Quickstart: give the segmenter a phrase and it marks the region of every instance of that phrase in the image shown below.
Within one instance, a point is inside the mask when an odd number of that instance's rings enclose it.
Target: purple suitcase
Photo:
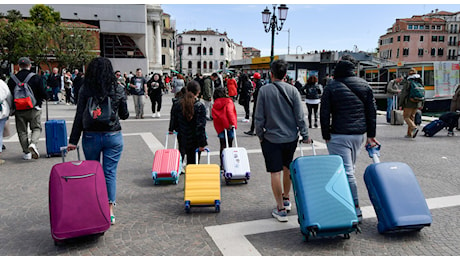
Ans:
[[[49,207],[51,231],[52,236],[56,243],[66,239],[96,234],[102,234],[110,228],[110,214],[105,176],[101,164],[97,161],[81,161],[78,148],[78,161],[64,162],[64,155],[65,149],[61,148],[63,157],[63,163],[56,164],[52,168],[49,181]]]

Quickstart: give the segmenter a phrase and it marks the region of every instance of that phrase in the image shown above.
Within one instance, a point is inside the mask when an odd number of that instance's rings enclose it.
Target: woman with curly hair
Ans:
[[[110,60],[103,57],[97,57],[91,61],[86,72],[84,84],[80,90],[76,113],[69,141],[68,150],[75,150],[83,131],[82,144],[83,150],[86,160],[92,160],[101,161],[101,153],[102,155],[102,165],[104,172],[107,187],[111,219],[111,223],[115,225],[115,218],[113,210],[116,199],[116,176],[118,163],[120,159],[123,148],[123,139],[119,119],[127,119],[129,115],[125,90],[123,86],[118,84]],[[93,119],[89,114],[88,101],[90,98],[100,100],[99,104],[103,107],[104,102],[110,104],[111,109],[109,119],[98,121]]]

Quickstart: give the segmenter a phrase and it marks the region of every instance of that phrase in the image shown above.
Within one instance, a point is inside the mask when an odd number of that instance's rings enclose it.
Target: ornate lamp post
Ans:
[[[178,45],[179,54],[180,64],[179,71],[182,75],[182,55],[184,47],[182,41],[182,36],[180,35],[178,36],[178,40],[177,47]]]
[[[272,14],[268,8],[267,6],[262,13],[262,21],[264,25],[265,32],[267,33],[271,31],[272,33],[271,43],[271,47],[270,66],[274,59],[274,41],[275,31],[281,31],[284,23],[287,17],[288,8],[285,4],[281,4],[278,8],[279,12],[279,16],[280,24],[278,27],[278,18],[276,15],[276,4],[273,4],[273,16]]]

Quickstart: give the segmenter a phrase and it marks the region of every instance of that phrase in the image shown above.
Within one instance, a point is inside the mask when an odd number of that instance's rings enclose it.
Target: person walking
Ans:
[[[7,84],[2,80],[0,80],[0,157],[3,149],[3,135],[6,123],[9,117],[11,111],[10,110],[13,104],[13,98]],[[5,162],[6,161],[0,158],[0,165],[4,164]]]
[[[299,131],[302,138],[302,142],[307,143],[311,143],[305,122],[301,99],[298,90],[293,86],[282,81],[286,74],[287,70],[287,63],[283,60],[276,60],[271,65],[271,83],[260,88],[257,100],[257,104],[255,116],[255,121],[256,133],[261,143],[262,152],[265,160],[266,171],[271,174],[271,187],[276,203],[276,207],[272,212],[272,216],[279,221],[284,222],[288,221],[287,213],[291,208],[291,203],[289,197],[291,187],[290,172],[289,167],[297,146]],[[281,182],[281,172],[283,172],[283,182]]]
[[[391,123],[391,113],[393,106],[398,104],[393,104],[393,103],[396,98],[397,101],[397,97],[401,91],[399,84],[400,83],[402,79],[401,77],[397,77],[393,73],[393,79],[388,83],[387,88],[387,94],[389,95],[387,98],[387,110],[386,117],[387,123]]]
[[[212,76],[208,76],[206,75],[204,76],[203,77],[203,93],[200,94],[203,100],[204,106],[205,106],[206,116],[206,120],[211,121],[212,119],[212,98],[214,90],[214,81],[217,76],[215,77],[211,75]]]
[[[247,123],[249,122],[249,116],[250,112],[249,108],[251,97],[251,95],[253,91],[253,86],[247,74],[243,74],[241,77],[241,83],[239,86],[238,92],[239,96],[239,104],[243,106],[245,111],[245,116],[243,120],[242,118],[242,122]]]
[[[111,219],[111,224],[115,224],[114,207],[116,203],[116,187],[117,170],[124,144],[119,119],[126,120],[129,116],[127,104],[127,99],[124,87],[118,83],[114,73],[112,65],[109,59],[102,57],[97,57],[90,62],[86,71],[85,81],[80,92],[80,97],[77,106],[68,146],[68,151],[75,150],[80,138],[82,135],[82,147],[86,160],[91,160],[102,161],[102,166],[106,181],[109,203]],[[107,121],[100,121],[94,122],[88,107],[88,99],[91,97],[100,100],[100,105],[110,101],[111,110],[111,114]],[[105,105],[101,105],[103,110]]]
[[[199,149],[198,158],[198,163],[200,158],[201,153],[207,145],[206,124],[206,114],[204,105],[199,100],[200,84],[192,79],[187,85],[187,90],[184,96],[177,101],[174,105],[171,114],[169,132],[171,135],[175,130],[178,134],[179,149],[183,162],[186,156],[187,160],[187,164],[195,164],[196,158],[195,152],[197,148]]]
[[[235,79],[232,75],[229,75],[229,77],[227,81],[228,96],[234,101],[235,101],[238,94],[237,91],[237,83]]]
[[[172,93],[176,93],[180,92],[183,87],[185,87],[185,83],[184,78],[182,74],[178,74],[173,80],[172,85]]]
[[[19,84],[23,85],[26,80],[32,91],[32,95],[35,100],[35,104],[32,103],[33,108],[20,108],[16,105],[12,107],[16,108],[14,114],[15,116],[16,128],[21,146],[23,151],[23,160],[29,160],[32,158],[37,159],[40,157],[38,149],[38,143],[41,133],[42,128],[41,125],[41,109],[42,103],[47,97],[47,95],[41,81],[40,76],[30,71],[31,67],[31,63],[30,59],[26,57],[23,57],[18,60],[18,63],[20,70],[16,75],[12,74],[12,75],[8,82],[9,89],[13,96],[13,100],[17,98],[15,91],[15,87]],[[29,141],[28,127],[32,131],[31,136]]]
[[[307,82],[303,88],[302,89],[302,94],[305,94],[306,98],[305,101],[308,111],[308,116],[309,128],[312,128],[312,113],[314,116],[314,127],[317,128],[318,126],[318,113],[319,105],[321,101],[321,95],[323,87],[322,85],[318,84],[318,78],[315,76],[310,76],[307,80]]]
[[[72,103],[71,100],[73,82],[72,79],[72,74],[68,70],[64,76],[64,85],[65,95],[66,105],[70,105]]]
[[[140,119],[139,118],[143,119],[144,117],[144,111],[145,97],[147,97],[148,92],[146,79],[142,76],[142,71],[139,67],[136,71],[136,75],[131,78],[130,87],[130,92],[133,97],[134,104],[136,116],[136,119]]]
[[[156,118],[160,118],[160,113],[162,102],[162,98],[164,86],[160,74],[156,73],[155,73],[147,83],[148,89],[148,94],[150,98],[152,105],[152,117]]]
[[[231,148],[235,133],[234,129],[238,128],[237,127],[237,115],[235,106],[232,98],[227,95],[224,88],[217,88],[214,92],[213,96],[214,102],[212,109],[212,114],[214,127],[218,135],[220,146],[220,154],[221,170],[223,170],[222,152],[226,147],[225,133],[225,129],[227,129],[228,144]]]
[[[403,117],[408,126],[407,131],[405,138],[415,138],[419,130],[414,122],[417,109],[422,110],[424,103],[423,101],[417,100],[411,97],[411,92],[412,84],[420,84],[423,88],[423,84],[420,76],[414,68],[409,69],[409,74],[406,80],[402,83],[403,87],[400,94],[399,101],[399,107],[403,107]]]
[[[51,100],[55,102],[55,104],[59,104],[59,100],[58,93],[60,92],[61,86],[61,75],[58,73],[59,71],[57,67],[53,68],[51,76],[50,74],[47,81],[47,85],[51,90],[52,96]]]
[[[328,85],[324,88],[324,92],[321,99],[320,118],[322,137],[326,142],[329,154],[342,156],[345,170],[356,209],[358,220],[362,222],[362,214],[359,203],[357,186],[355,176],[355,164],[359,153],[365,138],[364,134],[367,133],[367,138],[366,145],[375,146],[379,144],[376,138],[376,104],[372,90],[366,81],[356,76],[354,72],[357,63],[353,57],[349,55],[344,55],[336,66],[334,73],[334,80],[329,81]]]
[[[251,122],[251,126],[249,131],[245,132],[244,133],[251,136],[255,136],[255,114],[257,102],[257,99],[260,88],[264,85],[264,82],[262,81],[260,73],[256,72],[253,76],[255,84],[256,85],[253,94],[253,116]]]

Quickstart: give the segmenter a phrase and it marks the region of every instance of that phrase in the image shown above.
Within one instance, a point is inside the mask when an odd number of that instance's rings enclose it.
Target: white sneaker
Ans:
[[[35,144],[33,144],[33,143],[29,145],[28,149],[32,155],[31,155],[33,159],[38,159],[40,156],[37,148]]]
[[[157,118],[160,118],[161,117],[160,112],[157,112]]]
[[[23,156],[23,160],[31,160],[32,158],[32,154],[30,153],[25,154]]]
[[[249,121],[249,119],[242,119],[243,124],[244,123],[248,123]]]
[[[152,118],[156,118],[156,114],[154,114],[156,113],[152,114]]]

